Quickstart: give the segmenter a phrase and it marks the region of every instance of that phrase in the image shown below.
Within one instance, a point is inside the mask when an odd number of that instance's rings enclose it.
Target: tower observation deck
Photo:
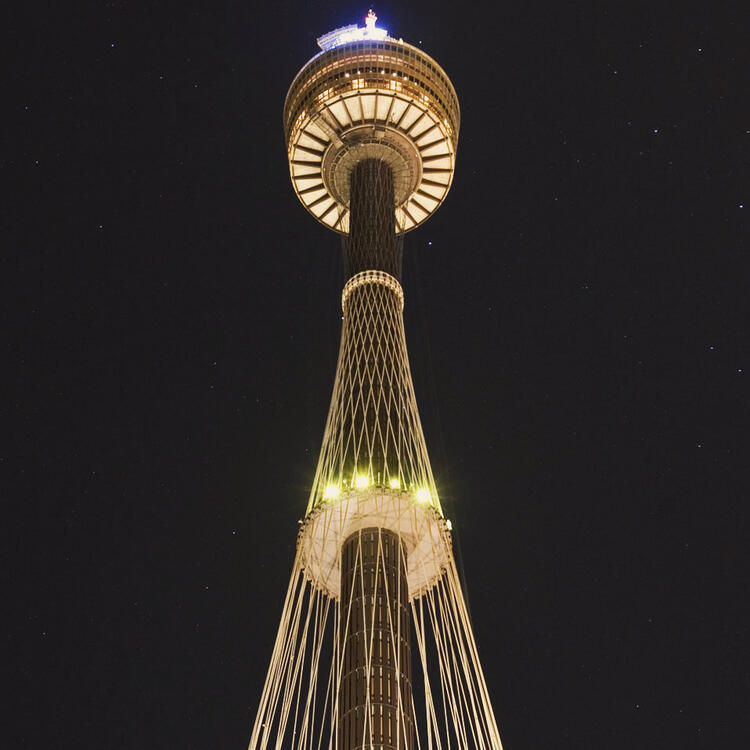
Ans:
[[[342,335],[332,398],[306,512],[299,529],[296,556],[276,642],[251,739],[250,750],[273,748],[345,750],[441,750],[456,745],[465,750],[502,750],[452,552],[450,523],[443,515],[415,399],[403,326],[404,295],[401,285],[401,235],[423,223],[443,202],[453,181],[460,116],[457,95],[443,69],[423,51],[379,29],[371,10],[362,29],[354,25],[334,30],[317,40],[322,50],[299,71],[286,96],[283,117],[292,184],[301,202],[319,222],[344,236],[346,282],[342,291]]]
[[[389,36],[376,26],[370,15],[366,28],[344,27],[319,38],[320,52],[299,71],[289,90],[284,107],[284,126],[293,186],[304,206],[323,224],[346,235],[350,230],[351,203],[350,184],[355,165],[366,159],[376,159],[392,170],[395,211],[394,221],[396,233],[407,232],[425,221],[445,199],[453,178],[460,119],[458,99],[449,78],[437,62],[415,46]]]

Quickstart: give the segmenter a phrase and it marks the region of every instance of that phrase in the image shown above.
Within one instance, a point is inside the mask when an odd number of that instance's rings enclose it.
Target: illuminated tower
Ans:
[[[459,105],[453,86],[439,64],[416,47],[388,36],[370,10],[364,29],[353,25],[332,31],[317,40],[322,50],[305,65],[292,82],[284,107],[284,125],[293,189],[316,220],[343,236],[346,282],[342,292],[343,326],[337,371],[317,469],[297,542],[297,551],[277,637],[250,742],[250,750],[328,750],[442,748],[502,749],[452,554],[450,523],[443,517],[416,404],[404,336],[401,276],[402,235],[425,221],[443,201],[452,183],[459,126]]]

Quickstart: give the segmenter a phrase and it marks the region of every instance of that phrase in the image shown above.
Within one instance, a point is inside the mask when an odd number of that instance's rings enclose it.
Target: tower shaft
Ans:
[[[409,637],[410,623],[405,554],[401,538],[391,530],[380,528],[365,528],[351,535],[342,546],[340,628],[343,652],[341,685],[339,695],[339,750],[357,750],[363,747],[377,749],[412,749],[414,728],[412,708],[411,661]]]
[[[296,557],[248,750],[379,750],[502,749],[452,551],[450,522],[443,517],[417,408],[405,340],[401,278],[402,235],[423,223],[442,204],[452,183],[460,117],[456,92],[441,66],[421,50],[377,28],[372,10],[363,30],[354,25],[336,29],[318,40],[322,50],[302,68],[289,89],[283,110],[291,180],[299,199],[319,222],[344,236],[345,285],[342,291],[342,335],[332,397],[307,510],[298,530]],[[419,689],[412,688],[412,669]]]
[[[350,179],[350,234],[344,241],[344,255],[345,271],[347,278],[368,270],[380,270],[400,280],[402,260],[402,242],[396,238],[394,223],[395,200],[393,171],[387,163],[379,159],[369,158],[359,162],[353,167]]]
[[[408,594],[405,554],[400,536],[387,528],[375,527],[354,532],[342,545],[340,629],[342,636],[343,673],[339,701],[339,750],[356,750],[361,747],[411,750],[413,733]],[[351,291],[360,345],[347,353],[358,358],[346,366],[359,376],[349,383],[349,400],[354,405],[344,425],[365,440],[359,451],[366,462],[354,460],[350,470],[356,484],[363,471],[371,484],[386,485],[391,470],[398,479],[398,468],[388,469],[388,440],[395,449],[403,407],[397,386],[399,359],[393,356],[400,333],[401,309],[395,313],[395,291],[379,284],[364,284]],[[384,162],[373,158],[360,161],[352,170],[350,184],[350,237],[344,244],[347,276],[356,277],[379,271],[383,278],[400,278],[401,259],[394,227],[394,185],[392,168]]]

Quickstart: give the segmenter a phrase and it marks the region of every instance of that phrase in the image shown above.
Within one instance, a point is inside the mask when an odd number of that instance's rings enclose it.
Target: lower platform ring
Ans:
[[[351,491],[334,502],[320,505],[304,519],[298,535],[297,546],[304,574],[311,584],[335,599],[340,598],[341,550],[344,542],[354,533],[362,529],[375,527],[388,529],[400,536],[406,552],[407,579],[410,599],[417,598],[437,583],[451,559],[451,537],[446,521],[434,507],[417,503],[409,493],[379,488]]]

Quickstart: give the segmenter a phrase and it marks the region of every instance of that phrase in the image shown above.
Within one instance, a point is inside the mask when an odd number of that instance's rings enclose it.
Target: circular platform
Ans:
[[[284,109],[284,122],[292,182],[300,200],[319,222],[341,233],[349,233],[349,179],[352,167],[362,159],[373,158],[385,160],[393,169],[396,201],[395,226],[397,234],[409,231],[425,221],[444,200],[452,182],[460,119],[458,100],[450,80],[437,63],[419,49],[400,40],[386,38],[380,41],[364,40],[340,45],[322,52],[310,60],[297,75],[288,92]]]
[[[361,491],[351,491],[335,502],[321,505],[308,515],[302,523],[297,544],[305,574],[313,585],[335,598],[340,597],[341,561],[341,548],[347,538],[361,529],[376,527],[389,529],[400,536],[406,550],[409,599],[417,597],[437,583],[450,559],[451,541],[447,522],[433,506],[415,501],[407,492],[375,488]]]

